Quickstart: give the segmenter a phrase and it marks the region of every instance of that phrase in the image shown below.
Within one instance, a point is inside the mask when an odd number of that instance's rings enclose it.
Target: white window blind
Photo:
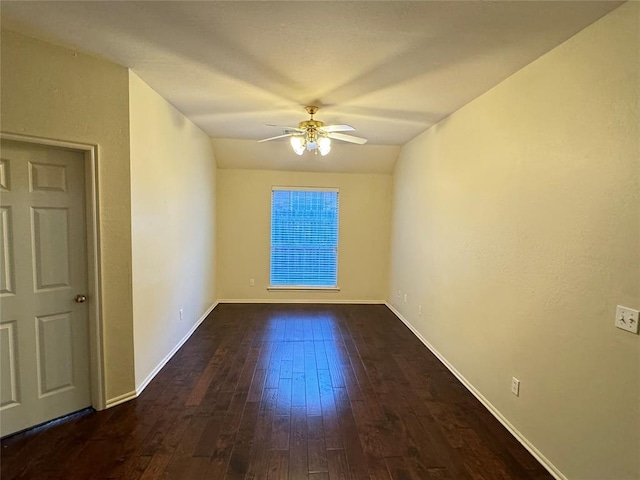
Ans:
[[[271,229],[271,259],[270,282],[272,286],[291,287],[337,287],[337,259],[339,204],[337,189],[286,188],[273,187],[272,192]]]

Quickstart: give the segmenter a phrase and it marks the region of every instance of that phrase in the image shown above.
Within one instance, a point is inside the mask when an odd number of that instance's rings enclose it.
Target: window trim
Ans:
[[[338,231],[338,235],[335,248],[336,252],[336,286],[318,286],[296,285],[272,285],[271,283],[266,287],[267,291],[316,291],[339,292],[340,288],[338,280],[339,264],[339,251],[340,229],[340,210],[339,206],[340,198],[340,193],[339,188],[335,187],[292,186],[280,186],[272,185],[270,198],[271,198],[270,216],[273,216],[273,205],[272,200],[274,191],[299,191],[322,192],[332,192],[337,194],[338,204],[337,225]],[[271,260],[268,265],[270,270],[269,277],[269,281],[271,281]],[[273,226],[270,222],[270,238],[273,231]],[[271,240],[270,242],[270,253],[272,248]]]
[[[333,287],[317,286],[291,285],[268,285],[266,290],[271,291],[289,290],[302,291],[306,290],[313,291],[333,291],[337,292],[340,291],[340,287],[338,286]]]

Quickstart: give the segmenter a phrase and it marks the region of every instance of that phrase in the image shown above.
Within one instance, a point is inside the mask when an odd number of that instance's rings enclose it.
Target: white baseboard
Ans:
[[[567,477],[560,472],[535,446],[528,441],[526,437],[515,428],[470,382],[451,364],[447,360],[441,353],[432,346],[410,322],[406,319],[389,303],[385,301],[385,304],[412,332],[451,372],[488,410],[537,460],[547,469],[552,476],[558,480],[567,480]]]
[[[136,391],[134,390],[107,400],[105,404],[105,408],[110,408],[118,405],[137,397]]]
[[[189,331],[161,361],[135,390],[107,400],[106,403],[105,408],[110,408],[135,398],[141,394],[146,387],[161,370],[192,335],[200,325],[216,306],[220,303],[216,301],[211,307],[209,307]]]
[[[136,396],[139,396],[153,379],[192,335],[204,320],[219,303],[217,300],[211,307],[209,307],[199,319],[186,334],[149,374],[136,388]]]
[[[343,300],[309,299],[279,299],[270,298],[266,299],[221,299],[216,302],[220,304],[224,303],[243,304],[241,303],[252,304],[260,303],[269,304],[333,304],[386,304],[386,300]]]

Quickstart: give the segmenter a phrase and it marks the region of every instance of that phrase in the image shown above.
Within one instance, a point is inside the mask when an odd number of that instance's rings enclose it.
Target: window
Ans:
[[[337,288],[338,210],[339,212],[338,189],[300,188],[291,188],[273,187],[272,192],[271,229],[271,259],[270,282],[273,288]]]

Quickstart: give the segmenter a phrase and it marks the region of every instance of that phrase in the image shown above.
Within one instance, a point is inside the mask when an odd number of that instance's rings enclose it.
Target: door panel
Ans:
[[[30,172],[31,191],[48,191],[46,190],[66,192],[66,165],[48,165],[39,163],[29,162]]]
[[[12,222],[11,207],[0,207],[0,253],[2,260],[2,264],[0,270],[0,295],[11,295],[15,294],[14,285],[15,285],[13,261],[12,234]]]
[[[38,349],[37,353],[38,363],[39,392],[40,396],[51,394],[74,386],[72,354],[73,350],[73,337],[71,312],[65,312],[60,314],[38,317],[36,326],[38,341]]]
[[[12,406],[19,402],[17,384],[18,381],[16,351],[16,321],[0,323],[0,408]]]
[[[87,407],[91,404],[89,373],[88,303],[75,303],[74,296],[87,293],[86,230],[85,221],[84,158],[82,153],[64,149],[2,140],[2,159],[0,163],[0,186],[2,193],[0,211],[0,262],[0,294],[1,308],[0,335],[0,431],[3,436]]]
[[[33,266],[34,268],[35,290],[43,290],[52,288],[69,287],[69,250],[68,227],[68,209],[52,208],[31,208],[33,248],[35,253]]]
[[[9,164],[8,160],[0,159],[0,191],[9,191],[10,187],[9,178],[10,178],[9,171]]]

